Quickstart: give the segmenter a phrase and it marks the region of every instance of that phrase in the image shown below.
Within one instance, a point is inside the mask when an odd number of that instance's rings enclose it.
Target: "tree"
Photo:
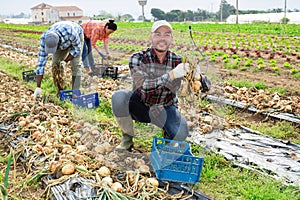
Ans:
[[[181,16],[182,12],[181,10],[172,10],[168,13],[166,13],[166,18],[171,18],[171,21],[180,21],[179,17]]]
[[[185,15],[185,19],[188,21],[193,21],[194,17],[194,15],[193,11],[189,10],[188,10]]]
[[[228,17],[233,14],[235,14],[236,10],[234,6],[229,4],[228,4],[226,0],[222,0],[221,2],[221,6],[219,7],[223,10],[219,10],[217,13],[218,18],[220,18],[221,17],[221,13],[222,15],[222,21]]]
[[[99,14],[93,17],[94,20],[102,20],[110,18],[114,18],[113,15],[107,12],[102,10],[103,11],[99,11]]]
[[[177,14],[172,12],[169,12],[165,14],[165,20],[170,21],[177,21]]]
[[[128,14],[125,14],[121,16],[121,20],[124,21],[134,21],[134,19],[132,15]]]
[[[157,8],[152,8],[151,11],[151,13],[155,20],[161,20],[165,19],[165,12]]]

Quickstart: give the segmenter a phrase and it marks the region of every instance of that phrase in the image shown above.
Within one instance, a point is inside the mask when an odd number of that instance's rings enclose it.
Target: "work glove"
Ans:
[[[174,69],[169,72],[169,74],[172,80],[184,77],[189,71],[190,70],[189,63],[181,63],[177,65]]]
[[[41,88],[37,87],[35,90],[34,95],[34,100],[38,99],[37,98],[37,97],[41,97],[42,96],[42,92]]]
[[[60,64],[61,67],[65,68],[67,64],[67,62],[65,61],[61,61]]]
[[[204,92],[206,92],[210,90],[211,88],[211,83],[210,79],[206,76],[207,75],[201,74],[201,81],[202,87],[201,91]]]
[[[101,52],[98,52],[98,54],[103,58],[101,59],[105,59],[105,55]]]

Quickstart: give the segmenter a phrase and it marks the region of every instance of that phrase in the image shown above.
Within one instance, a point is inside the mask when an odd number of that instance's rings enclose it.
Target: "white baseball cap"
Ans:
[[[164,26],[168,27],[171,31],[171,33],[173,29],[172,28],[170,24],[170,23],[165,20],[161,20],[157,21],[153,23],[151,31],[152,33],[156,31],[159,27]]]
[[[45,37],[45,49],[46,53],[54,53],[56,52],[59,41],[59,37],[58,36],[55,32],[51,31],[52,32],[47,33]]]

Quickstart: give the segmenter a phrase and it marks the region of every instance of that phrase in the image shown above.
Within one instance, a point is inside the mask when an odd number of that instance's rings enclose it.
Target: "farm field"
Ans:
[[[152,136],[161,136],[161,132],[155,128],[136,123],[137,135],[134,152],[128,155],[118,154],[108,151],[120,142],[120,133],[112,116],[110,105],[110,98],[113,91],[124,88],[130,88],[130,84],[127,80],[129,73],[127,65],[128,59],[131,54],[148,46],[151,23],[119,23],[117,32],[111,35],[110,50],[114,58],[107,63],[113,66],[122,66],[121,73],[123,77],[116,80],[85,76],[81,87],[86,93],[98,91],[101,102],[99,108],[92,110],[74,108],[71,104],[60,102],[55,95],[56,91],[51,78],[51,72],[48,65],[42,88],[46,93],[42,102],[34,102],[32,95],[35,88],[34,82],[23,82],[21,72],[35,68],[40,35],[48,26],[32,26],[0,24],[1,33],[0,38],[0,75],[1,79],[0,94],[0,124],[13,124],[12,132],[29,139],[20,143],[14,151],[13,159],[10,158],[8,141],[15,139],[0,133],[0,184],[3,198],[12,199],[49,199],[54,198],[46,184],[57,184],[64,181],[65,176],[57,175],[57,170],[52,171],[47,169],[59,160],[65,164],[70,161],[77,166],[77,175],[98,180],[93,174],[104,164],[112,170],[112,180],[122,182],[124,189],[120,194],[119,199],[153,199],[188,199],[187,195],[168,195],[165,190],[159,190],[151,185],[144,188],[138,187],[117,176],[133,169],[137,159],[144,159],[149,166],[148,158],[151,147]],[[193,129],[204,135],[215,129],[226,128],[243,125],[275,138],[300,145],[300,128],[299,124],[247,111],[247,106],[253,106],[268,113],[287,113],[294,115],[296,119],[300,119],[300,25],[255,24],[251,25],[203,24],[174,23],[174,43],[171,50],[181,54],[189,60],[200,64],[203,71],[211,78],[213,85],[208,94],[244,103],[246,105],[244,109],[220,105],[200,98],[199,94],[193,96],[193,102],[182,99],[179,105]],[[300,199],[300,186],[288,186],[277,180],[272,179],[264,173],[259,173],[238,167],[220,155],[205,151],[201,145],[192,144],[193,154],[205,157],[201,180],[194,188],[213,199]],[[91,151],[79,149],[84,143],[89,149],[97,146],[94,141],[82,140],[81,133],[96,134],[99,145],[106,144],[106,150]],[[223,122],[208,124],[201,116],[202,112],[210,113],[214,116],[222,116]],[[139,180],[145,180],[154,176],[153,172],[134,176]],[[54,172],[58,180],[44,181],[42,177]],[[5,171],[10,159],[11,164],[8,178]],[[128,166],[124,165],[124,157],[132,160]],[[24,152],[31,153],[33,156],[24,159]],[[101,192],[110,190],[96,184]],[[70,88],[68,74],[66,80],[66,88]],[[300,161],[299,155],[295,154],[292,159]],[[41,161],[36,158],[42,155],[46,157]],[[76,155],[72,155],[68,149],[72,148]],[[23,126],[21,122],[31,121]],[[117,193],[108,192],[111,196]],[[52,144],[45,142],[54,140]],[[191,38],[191,32],[195,45]]]

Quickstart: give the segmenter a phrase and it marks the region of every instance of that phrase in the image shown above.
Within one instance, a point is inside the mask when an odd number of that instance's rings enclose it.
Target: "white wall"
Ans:
[[[83,16],[83,11],[77,10],[79,11],[59,11],[59,16],[62,17],[70,17]]]
[[[238,21],[240,24],[247,23],[260,22],[258,21],[265,22],[275,23],[279,23],[282,21],[280,20],[284,18],[284,14],[283,12],[281,13],[272,13],[254,14],[250,14],[238,15]],[[286,19],[287,17],[290,21],[287,23],[292,24],[300,24],[300,12],[293,12],[291,13],[286,13]],[[236,15],[231,15],[227,18],[226,22],[228,23],[232,23],[232,24],[236,23]]]

